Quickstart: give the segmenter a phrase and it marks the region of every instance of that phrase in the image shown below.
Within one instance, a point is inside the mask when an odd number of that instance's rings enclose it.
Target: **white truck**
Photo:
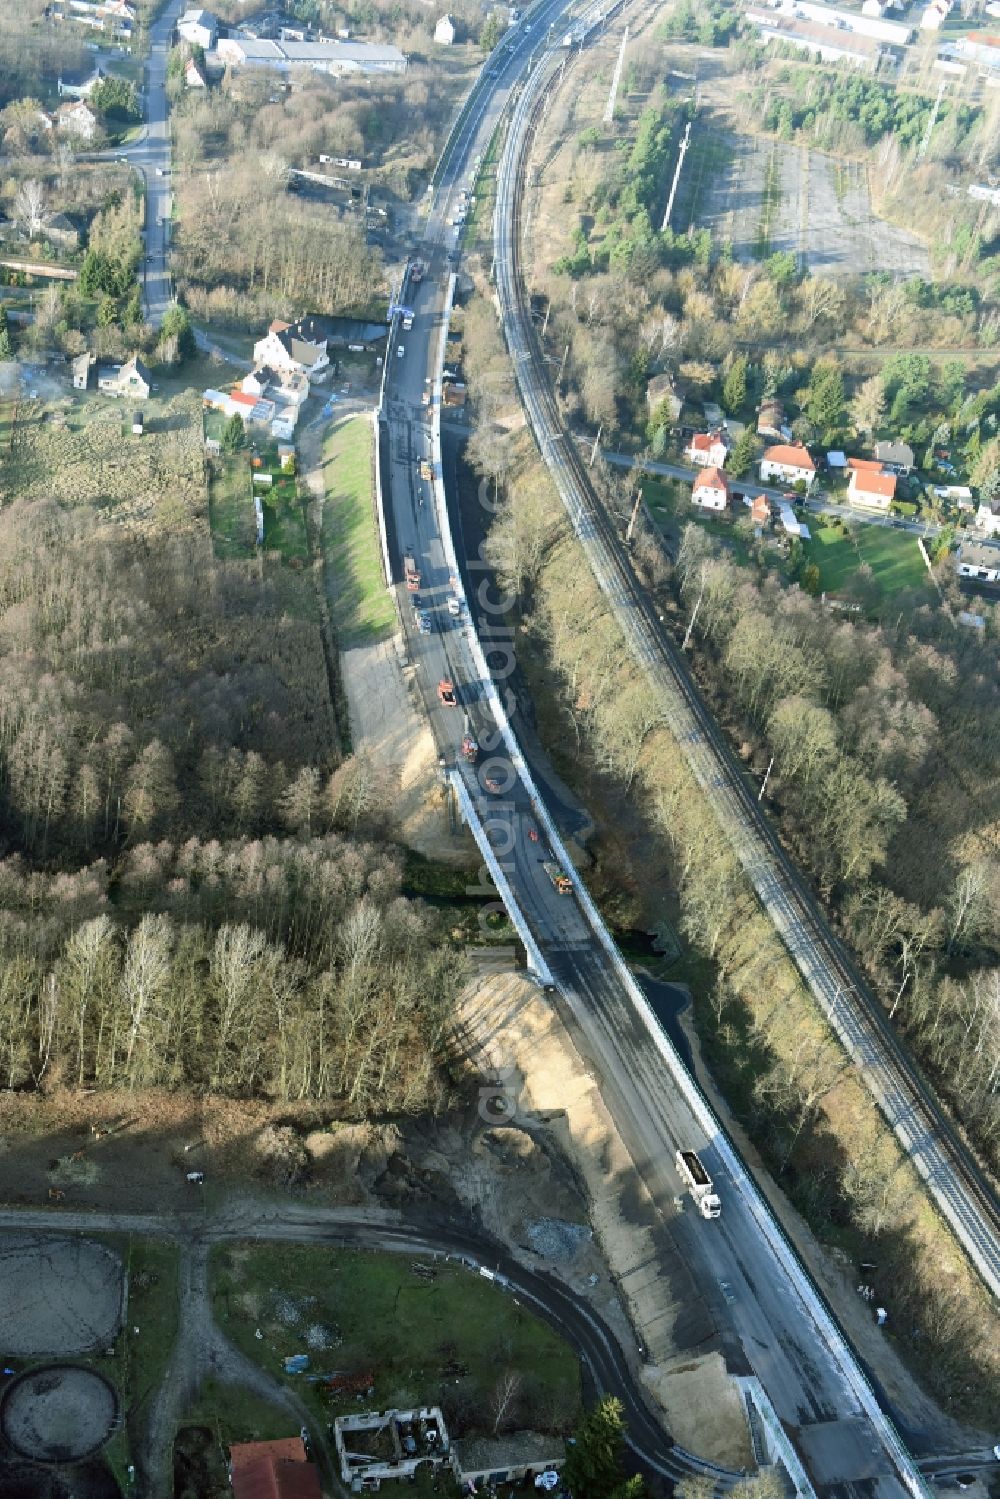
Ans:
[[[721,1201],[714,1191],[712,1179],[695,1151],[679,1149],[676,1153],[676,1166],[682,1181],[689,1190],[702,1216],[707,1219],[719,1218],[721,1212]]]

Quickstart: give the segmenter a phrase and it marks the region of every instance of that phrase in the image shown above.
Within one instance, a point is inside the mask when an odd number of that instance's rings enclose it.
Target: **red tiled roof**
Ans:
[[[852,492],[869,494],[892,498],[895,494],[896,482],[896,475],[866,472],[852,476],[850,487]]]
[[[231,1469],[235,1473],[248,1464],[265,1457],[283,1461],[304,1463],[308,1461],[306,1450],[302,1438],[297,1436],[273,1440],[232,1444],[230,1448],[230,1459]]]
[[[295,1437],[266,1442],[235,1444],[230,1448],[232,1482],[234,1499],[322,1499],[318,1471],[314,1465],[308,1462],[304,1445],[300,1437]]]
[[[260,398],[258,396],[240,391],[236,391],[231,394],[229,398],[232,402],[252,408],[256,406]]]
[[[859,472],[879,474],[883,473],[883,465],[881,461],[850,458],[848,461],[848,467]]]
[[[286,331],[291,325],[279,319],[274,319],[269,326],[268,333],[278,333]]]
[[[728,482],[725,474],[718,467],[708,467],[700,472],[694,479],[692,488],[696,490],[700,488],[723,489],[728,493]]]
[[[804,446],[798,445],[778,444],[766,449],[762,459],[778,464],[814,471],[815,467],[812,457]]]

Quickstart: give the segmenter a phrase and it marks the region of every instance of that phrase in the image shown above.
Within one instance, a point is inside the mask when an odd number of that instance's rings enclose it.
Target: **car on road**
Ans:
[[[449,679],[443,678],[438,682],[438,697],[442,705],[449,706],[457,706],[457,697],[453,683]]]
[[[426,610],[421,610],[417,616],[417,621],[419,633],[423,635],[428,635],[432,633],[432,620],[430,615]]]
[[[401,344],[397,348],[397,358],[402,359],[405,354],[405,346]]]
[[[415,615],[419,613],[423,608],[422,596],[418,593],[412,593],[410,596],[410,601]]]

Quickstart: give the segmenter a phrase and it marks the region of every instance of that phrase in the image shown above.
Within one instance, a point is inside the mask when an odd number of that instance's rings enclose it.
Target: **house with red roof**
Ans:
[[[896,475],[884,471],[881,463],[868,460],[851,459],[848,463],[850,473],[848,496],[850,503],[861,508],[888,511],[895,496]]]
[[[771,519],[771,512],[770,503],[764,494],[756,494],[751,503],[751,517],[754,527],[761,530],[770,525]]]
[[[294,1437],[269,1441],[233,1444],[230,1448],[230,1473],[234,1499],[323,1499],[318,1470],[309,1460],[302,1437]]]
[[[760,473],[761,483],[775,480],[789,484],[803,483],[809,489],[815,478],[815,464],[807,448],[800,444],[777,444],[766,449],[760,461]]]
[[[692,486],[692,504],[699,508],[723,513],[728,506],[729,492],[727,478],[720,468],[711,465],[695,476]]]
[[[688,461],[699,467],[709,467],[722,468],[732,443],[724,427],[711,432],[694,434],[685,452]]]

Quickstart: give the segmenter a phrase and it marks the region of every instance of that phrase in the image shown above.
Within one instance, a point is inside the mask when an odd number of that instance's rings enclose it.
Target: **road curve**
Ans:
[[[933,1096],[850,957],[829,928],[807,886],[780,845],[715,720],[703,702],[682,655],[654,611],[563,420],[534,327],[521,268],[520,191],[536,121],[560,63],[554,56],[541,65],[516,106],[500,163],[494,224],[496,286],[508,348],[529,422],[589,562],[635,656],[662,697],[669,724],[761,900],[805,980],[979,1275],[995,1296],[1000,1294],[1000,1209],[994,1188]]]
[[[254,1241],[304,1243],[458,1260],[473,1272],[485,1274],[504,1292],[551,1325],[577,1353],[596,1395],[614,1395],[622,1401],[626,1415],[628,1444],[642,1468],[675,1481],[695,1471],[712,1476],[719,1487],[730,1487],[741,1475],[677,1448],[648,1404],[642,1384],[611,1328],[586,1300],[551,1273],[527,1269],[486,1233],[476,1232],[451,1217],[406,1219],[396,1212],[332,1208],[328,1209],[271,1204],[184,1214],[145,1214],[67,1209],[0,1209],[0,1231],[94,1234],[117,1233],[172,1240],[184,1246],[189,1272],[199,1278],[191,1293],[201,1316],[208,1305],[206,1247],[227,1242]],[[184,1396],[188,1401],[211,1368],[204,1360],[178,1377]]]

